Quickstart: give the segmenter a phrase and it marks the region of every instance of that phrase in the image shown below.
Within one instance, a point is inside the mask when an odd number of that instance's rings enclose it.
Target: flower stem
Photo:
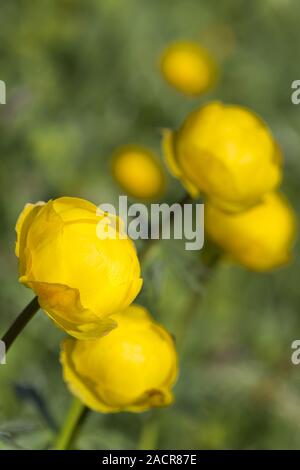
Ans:
[[[64,423],[59,433],[54,446],[54,450],[67,450],[71,447],[74,442],[75,438],[81,427],[84,421],[87,416],[89,410],[81,401],[74,397],[70,409],[67,415]]]
[[[138,450],[155,450],[157,445],[158,433],[158,423],[156,417],[152,416],[143,424],[141,432],[139,439],[138,446]]]
[[[34,297],[28,305],[24,309],[19,315],[16,319],[2,338],[6,348],[7,352],[16,339],[40,308],[37,297]]]

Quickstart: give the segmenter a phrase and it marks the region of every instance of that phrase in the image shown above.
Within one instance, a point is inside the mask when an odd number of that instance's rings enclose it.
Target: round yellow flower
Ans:
[[[109,331],[117,325],[109,316],[127,307],[134,299],[141,288],[140,267],[133,242],[127,238],[117,238],[120,222],[115,224],[115,236],[103,240],[97,236],[98,223],[102,221],[105,215],[97,212],[97,207],[88,201],[77,198],[64,197],[45,203],[27,204],[19,217],[16,228],[17,234],[16,253],[19,258],[19,281],[34,290],[37,296],[41,307],[58,326],[77,338],[88,338],[97,337]]]
[[[78,341],[70,338],[65,340],[62,345],[61,359],[64,378],[73,394],[79,398],[85,405],[92,409],[103,413],[124,411],[141,412],[153,407],[167,406],[173,402],[173,396],[171,389],[177,379],[177,356],[173,340],[163,327],[152,320],[151,316],[142,306],[133,305],[112,317],[118,323],[118,327],[108,335],[93,341]]]
[[[213,203],[219,207],[231,211],[236,211],[245,209],[258,202],[264,194],[273,190],[280,183],[282,173],[281,169],[282,163],[281,153],[269,130],[261,119],[249,110],[238,105],[227,105],[217,102],[213,102],[199,108],[188,116],[177,132],[165,131],[164,140],[164,149],[167,163],[172,173],[180,179],[192,196],[197,197],[201,192]]]
[[[230,258],[236,262],[254,271],[268,271],[288,263],[291,258],[291,254],[296,232],[296,225],[294,212],[284,197],[277,193],[271,193],[265,196],[263,202],[244,212],[232,214],[224,212],[208,202],[205,206],[205,229],[208,236],[221,247]]]
[[[196,42],[185,41],[181,41],[170,44],[164,51],[161,58],[161,70],[162,74],[168,83],[179,91],[187,95],[196,96],[201,94],[206,91],[215,83],[217,74],[217,67],[213,58],[210,53]]]
[[[132,145],[133,146],[125,146],[121,147],[115,152],[112,163],[112,171],[115,179],[125,192],[137,199],[155,199],[159,197],[163,194],[165,187],[165,176],[162,167],[152,152],[146,148]]]

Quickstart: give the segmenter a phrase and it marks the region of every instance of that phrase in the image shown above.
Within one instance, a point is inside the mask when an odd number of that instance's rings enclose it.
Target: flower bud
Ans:
[[[296,224],[294,212],[284,197],[277,193],[269,193],[261,203],[244,212],[234,214],[224,212],[208,202],[205,206],[205,229],[208,236],[223,249],[225,253],[234,261],[254,271],[269,271],[290,262],[291,254],[296,232]]]
[[[61,359],[64,378],[68,385],[71,392],[90,408],[103,413],[124,411],[141,412],[153,407],[167,406],[173,402],[173,395],[171,389],[176,380],[178,367],[175,346],[172,338],[162,326],[153,321],[150,315],[142,306],[133,305],[112,317],[118,323],[118,327],[108,335],[93,341],[80,341],[69,338],[64,341],[62,345]]]
[[[166,48],[161,58],[161,72],[167,82],[179,91],[187,95],[194,96],[198,96],[205,92],[215,83],[217,75],[217,67],[213,58],[207,50],[195,42],[183,41],[173,43]]]
[[[165,131],[164,140],[164,149],[167,163],[171,171],[185,186],[192,196],[196,197],[200,194],[205,195],[209,200],[220,208],[230,211],[239,211],[250,207],[258,202],[264,194],[271,191],[279,185],[282,175],[281,165],[282,160],[280,151],[269,130],[261,119],[249,110],[238,105],[225,105],[218,102],[214,102],[199,108],[188,116],[177,132]]]
[[[135,198],[146,200],[156,199],[163,194],[165,187],[165,175],[159,162],[150,150],[143,147],[135,146],[123,146],[117,150],[113,158],[112,167],[113,176],[117,182],[126,193]]]
[[[116,326],[110,315],[127,307],[134,299],[141,288],[140,267],[133,242],[127,238],[118,237],[119,224],[115,224],[115,237],[100,239],[97,235],[97,226],[106,214],[98,213],[95,205],[83,199],[67,197],[63,197],[46,203],[27,204],[19,217],[16,228],[17,234],[16,253],[19,259],[19,281],[33,290],[38,298],[41,307],[57,325],[73,336],[81,339],[95,337],[106,333]]]

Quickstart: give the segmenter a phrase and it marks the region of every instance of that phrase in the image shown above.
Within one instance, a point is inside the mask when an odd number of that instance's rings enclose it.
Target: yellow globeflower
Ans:
[[[124,411],[141,412],[153,407],[168,406],[173,400],[172,387],[176,381],[178,368],[177,363],[177,356],[173,340],[162,326],[154,322],[149,314],[142,306],[133,305],[112,317],[118,323],[118,327],[108,335],[93,341],[78,341],[70,338],[65,340],[62,345],[61,359],[64,378],[73,394],[79,398],[84,404],[90,408],[103,413]]]
[[[97,206],[80,198],[63,197],[46,203],[27,204],[19,217],[16,228],[17,232],[16,254],[19,258],[19,280],[37,294],[40,305],[56,324],[71,335],[81,339],[96,337],[107,332],[117,325],[108,316],[125,308],[133,301],[141,287],[140,266],[132,240],[113,237],[101,240],[97,235],[97,229],[99,222],[103,221],[104,214],[97,214]],[[118,234],[118,223],[115,228],[115,234]]]
[[[143,147],[133,145],[131,146],[122,146],[115,152],[112,163],[112,170],[115,179],[125,192],[134,197],[140,199],[155,199],[163,194],[165,187],[165,176],[161,165],[151,151]]]
[[[221,247],[223,248],[226,254],[236,262],[254,271],[268,271],[288,263],[291,258],[292,249],[295,238],[296,230],[296,225],[294,212],[284,197],[277,193],[271,193],[265,196],[263,202],[244,212],[232,214],[224,212],[208,202],[205,206],[205,229],[208,236]]]
[[[199,108],[188,116],[177,132],[165,131],[164,140],[164,149],[168,166],[174,175],[179,178],[191,194],[196,198],[201,192],[212,202],[219,207],[231,211],[243,210],[258,202],[264,194],[276,188],[281,180],[281,153],[269,130],[263,121],[248,109],[235,105],[227,105],[217,102],[213,102]]]
[[[196,42],[183,41],[173,43],[166,48],[163,53],[161,59],[161,72],[167,82],[181,92],[187,95],[196,96],[201,94],[211,87],[215,82],[217,74],[217,67],[213,58],[210,53]]]

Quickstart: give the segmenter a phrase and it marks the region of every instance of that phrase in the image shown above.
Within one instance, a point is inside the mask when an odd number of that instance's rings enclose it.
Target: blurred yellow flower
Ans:
[[[78,341],[70,338],[65,340],[62,345],[61,359],[64,378],[73,394],[79,398],[85,405],[94,410],[101,412],[115,412],[124,411],[141,412],[153,407],[167,406],[173,402],[173,395],[171,389],[176,380],[178,371],[177,356],[173,340],[163,327],[152,320],[151,316],[142,306],[132,305],[123,312],[112,316],[119,326],[109,334],[95,341]]]
[[[232,214],[224,212],[208,202],[205,206],[205,229],[208,236],[221,247],[230,258],[236,262],[254,271],[268,271],[281,266],[289,262],[292,254],[292,249],[296,234],[296,222],[295,215],[292,208],[283,196],[278,193],[271,193],[265,196],[264,201],[244,212]]]
[[[192,196],[196,197],[201,193],[217,206],[226,210],[234,211],[243,210],[258,202],[264,194],[271,191],[277,187],[281,180],[282,172],[282,158],[281,153],[269,130],[263,121],[250,110],[236,105],[227,105],[217,102],[212,102],[189,114],[177,132],[165,131],[163,143],[167,163],[171,171],[185,186]]]
[[[165,189],[165,175],[163,171],[162,166],[151,151],[141,146],[130,145],[120,147],[114,154],[112,162],[112,170],[114,178],[126,193],[136,198],[145,200],[150,199],[155,199],[161,196]]]
[[[115,322],[108,316],[127,307],[134,299],[141,289],[140,266],[132,240],[110,238],[103,240],[97,236],[97,225],[105,215],[97,215],[97,206],[80,198],[63,197],[46,203],[27,204],[19,217],[16,227],[17,235],[16,254],[19,258],[19,281],[32,289],[38,297],[39,304],[58,326],[77,338],[93,338],[106,333],[116,326]]]
[[[164,51],[161,58],[161,72],[167,82],[181,92],[187,95],[196,96],[205,92],[215,83],[217,75],[217,67],[214,59],[208,51],[197,43],[189,41],[181,41],[170,44]]]

